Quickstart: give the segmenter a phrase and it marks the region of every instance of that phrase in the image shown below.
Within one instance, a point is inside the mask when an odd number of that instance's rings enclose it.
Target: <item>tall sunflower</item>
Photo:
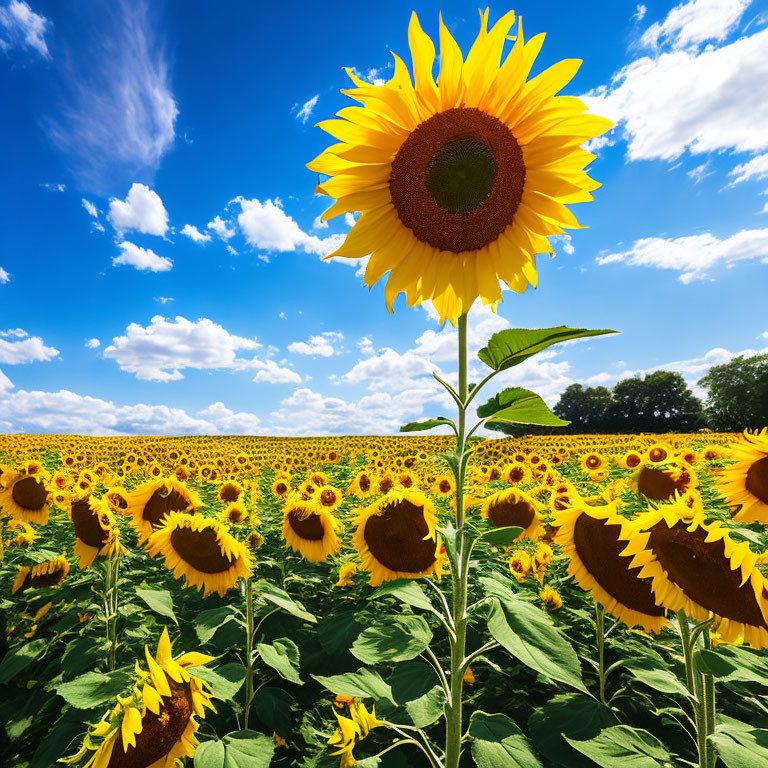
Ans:
[[[310,562],[314,563],[323,561],[330,555],[337,555],[341,546],[336,530],[341,527],[340,521],[330,512],[321,506],[316,499],[306,500],[294,494],[287,499],[283,512],[282,535],[287,547],[300,554]]]
[[[376,587],[385,581],[401,578],[414,578],[433,574],[440,569],[440,554],[442,542],[437,530],[437,513],[434,504],[418,490],[396,489],[390,491],[378,500],[360,512],[355,521],[357,527],[353,537],[353,544],[359,554],[363,569],[370,573],[370,584]]]
[[[537,509],[539,505],[532,497],[515,488],[510,488],[495,493],[485,498],[480,509],[482,517],[486,518],[495,527],[515,526],[523,528],[519,538],[529,538],[535,540],[541,523],[541,519]]]
[[[127,506],[121,511],[131,517],[131,524],[138,534],[139,543],[145,542],[159,526],[167,515],[173,512],[192,512],[204,505],[198,495],[175,477],[150,481],[121,497],[127,502]]]
[[[84,497],[70,503],[69,516],[73,524],[75,535],[75,555],[80,558],[80,568],[86,568],[90,566],[98,554],[103,554],[110,558],[120,554],[121,548],[119,531],[107,501],[89,494]]]
[[[252,557],[247,546],[236,539],[229,533],[227,525],[211,518],[171,511],[165,518],[160,528],[150,535],[147,546],[150,553],[154,556],[161,554],[165,557],[165,565],[179,579],[184,577],[188,585],[194,586],[203,591],[206,596],[214,591],[223,597],[228,589],[234,585],[239,577],[247,578],[252,572]]]
[[[555,539],[569,558],[568,571],[582,589],[591,591],[594,599],[607,611],[630,627],[638,625],[648,632],[659,632],[666,624],[665,609],[659,605],[652,589],[651,578],[641,578],[640,569],[625,552],[629,541],[626,519],[617,514],[615,503],[593,508],[582,501],[557,513],[553,522],[558,528]]]
[[[466,59],[440,17],[440,73],[434,81],[435,46],[413,12],[409,27],[409,43],[413,64],[413,81],[405,63],[395,54],[394,76],[384,85],[372,85],[347,70],[355,87],[343,92],[363,105],[340,109],[338,118],[317,124],[339,141],[307,165],[310,170],[329,176],[316,190],[336,200],[322,219],[360,210],[361,214],[342,246],[328,257],[360,258],[371,254],[364,277],[370,287],[389,271],[385,295],[390,312],[398,294],[404,292],[409,306],[431,298],[442,320],[456,321],[479,297],[485,305],[502,301],[499,279],[518,293],[537,282],[535,255],[554,251],[547,237],[581,226],[565,204],[592,200],[590,192],[600,186],[583,169],[595,157],[580,146],[613,126],[608,120],[586,113],[586,105],[576,97],[555,95],[572,79],[582,62],[566,59],[528,80],[545,36],[539,35],[526,42],[519,22],[515,43],[502,63],[504,45],[516,16],[510,11],[488,30],[488,10],[481,14],[481,29]]]
[[[48,522],[50,493],[47,476],[45,472],[28,473],[24,471],[19,472],[10,468],[4,468],[0,485],[0,510],[17,520],[44,525]]]
[[[181,758],[194,756],[197,743],[195,736],[198,726],[195,717],[204,717],[206,708],[215,711],[204,681],[189,671],[189,667],[196,667],[210,662],[213,658],[197,652],[186,653],[174,658],[168,632],[164,628],[155,656],[145,647],[146,669],[136,661],[134,685],[125,697],[117,697],[117,703],[96,725],[91,726],[78,753],[61,761],[87,768],[171,768],[178,765]]]
[[[734,514],[734,519],[746,522],[768,523],[768,426],[758,433],[745,431],[742,439],[731,446],[731,455],[738,461],[720,472],[718,487],[730,505],[740,505],[740,509]]]

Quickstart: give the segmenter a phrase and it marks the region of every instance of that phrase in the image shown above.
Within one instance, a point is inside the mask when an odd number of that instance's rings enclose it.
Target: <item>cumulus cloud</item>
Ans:
[[[294,342],[288,345],[287,350],[294,354],[313,356],[329,357],[340,352],[336,344],[340,344],[343,340],[343,334],[339,332],[325,332],[320,335],[314,335],[306,342]]]
[[[597,257],[597,263],[603,265],[620,262],[635,266],[646,266],[680,271],[679,279],[684,283],[706,278],[713,267],[721,265],[731,267],[738,262],[768,258],[768,229],[741,230],[726,239],[720,239],[710,233],[673,238],[651,237],[637,240],[629,250]]]
[[[257,383],[286,384],[296,384],[301,383],[301,376],[295,371],[289,368],[278,365],[274,360],[267,360],[263,361],[252,361],[251,367],[259,368],[253,380]]]
[[[13,385],[9,378],[0,370],[0,393],[1,393],[7,390],[13,389]]]
[[[152,13],[154,6],[146,0],[115,0],[101,4],[97,16],[92,14],[72,21],[83,25],[72,39],[63,61],[61,90],[63,106],[58,115],[45,124],[54,143],[71,158],[73,170],[82,185],[103,195],[132,179],[149,180],[174,142],[177,107],[171,88],[168,59],[158,26],[162,14]]]
[[[118,247],[123,251],[120,255],[112,259],[113,265],[127,265],[132,266],[141,271],[162,272],[171,270],[172,266],[172,261],[168,258],[159,256],[151,249],[140,247],[128,241],[118,242]]]
[[[125,200],[121,200],[114,198],[110,199],[108,218],[113,227],[120,234],[130,230],[135,230],[141,233],[164,236],[168,228],[168,214],[159,195],[144,184],[133,183]]]
[[[226,241],[235,235],[236,230],[230,226],[231,222],[227,222],[217,215],[214,219],[207,224],[207,228],[211,230],[222,240]]]
[[[210,242],[212,238],[211,235],[200,231],[194,225],[186,224],[181,231],[182,234],[188,237],[197,243],[205,243]]]
[[[285,213],[279,200],[266,199],[263,203],[257,199],[247,199],[241,196],[232,201],[240,204],[241,211],[236,218],[248,244],[255,249],[267,252],[290,252],[299,250],[324,257],[340,246],[344,239],[344,235],[338,234],[322,238],[304,232],[293,218]]]
[[[11,0],[6,6],[0,6],[0,47],[7,52],[15,48],[28,48],[33,50],[43,58],[50,60],[51,56],[45,38],[46,32],[51,28],[51,21],[44,16],[34,12],[28,4],[22,0]]]
[[[48,361],[59,356],[59,351],[53,347],[46,346],[40,337],[31,337],[21,329],[12,329],[1,334],[6,338],[0,338],[0,363],[7,364],[20,364],[33,362]],[[7,338],[17,338],[17,341],[8,341]]]
[[[296,116],[304,125],[307,122],[319,99],[319,94],[317,94],[300,106],[293,107],[296,112]]]
[[[723,151],[758,152],[768,147],[768,57],[764,54],[768,44],[768,28],[720,47],[666,51],[657,56],[638,58],[619,71],[608,86],[602,86],[582,97],[590,108],[622,126],[628,141],[627,156],[629,160],[675,160],[687,150],[692,154]]]
[[[99,212],[95,204],[83,197],[81,201],[83,207],[90,216],[96,219],[99,217]]]
[[[7,284],[10,280],[10,275],[4,268],[0,267],[0,284]]]
[[[15,338],[19,339],[28,337],[29,336],[28,332],[21,328],[14,328],[0,331],[0,337],[5,338]]]
[[[90,349],[96,349],[100,347],[101,343],[98,338],[92,338],[87,340],[85,346]]]

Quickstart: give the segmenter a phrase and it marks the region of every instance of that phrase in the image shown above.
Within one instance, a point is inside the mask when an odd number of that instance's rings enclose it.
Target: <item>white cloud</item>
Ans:
[[[117,244],[122,251],[121,256],[113,257],[112,261],[113,265],[128,265],[133,266],[137,269],[142,271],[147,270],[154,272],[163,272],[171,270],[172,266],[172,261],[165,257],[158,256],[155,252],[150,249],[140,247],[128,241],[124,241]]]
[[[766,331],[765,331],[761,334],[762,338],[764,338],[768,339],[768,330]]]
[[[15,338],[20,339],[25,338],[29,336],[28,332],[21,328],[14,328],[0,331],[0,337],[5,338]]]
[[[7,390],[13,389],[13,385],[9,378],[0,370],[0,393],[1,393]]]
[[[320,215],[319,215],[314,218],[312,225],[312,229],[316,230],[321,229],[327,229],[329,225],[328,221],[323,221]]]
[[[323,334],[313,336],[306,342],[294,342],[288,345],[287,350],[294,354],[313,356],[329,357],[342,351],[335,345],[343,340],[343,334],[339,332],[324,332]]]
[[[709,159],[706,162],[695,167],[687,172],[686,175],[693,180],[695,184],[697,184],[707,177],[713,174],[715,172],[711,168]]]
[[[253,381],[257,383],[286,384],[296,384],[301,383],[301,376],[295,371],[289,368],[280,366],[273,360],[259,361],[254,360],[251,367],[255,367],[259,369]]]
[[[699,44],[708,40],[723,41],[738,23],[752,0],[691,0],[672,8],[664,20],[651,25],[642,36],[641,44],[654,48],[665,43],[677,49]]]
[[[427,376],[431,376],[433,372],[440,374],[440,368],[415,352],[410,350],[403,353],[397,353],[394,349],[385,347],[375,355],[359,361],[341,378],[347,383],[367,383],[372,390],[384,389],[389,390],[405,389],[414,386],[414,380]]]
[[[215,426],[217,431],[223,434],[255,434],[260,431],[260,420],[255,414],[244,412],[234,412],[219,401],[198,412],[198,415],[212,422]]]
[[[51,25],[50,20],[43,16],[34,12],[27,3],[19,0],[11,0],[7,6],[0,8],[0,28],[5,32],[4,36],[0,36],[0,48],[7,51],[17,47],[33,49],[46,60],[51,58],[45,39],[46,32]]]
[[[99,212],[96,206],[90,201],[83,197],[81,201],[83,207],[90,216],[96,219],[99,217]]]
[[[108,218],[112,225],[119,234],[131,230],[135,230],[141,233],[164,236],[168,228],[168,214],[159,195],[144,184],[133,183],[125,200],[110,199]]]
[[[734,177],[731,183],[733,185],[740,183],[752,178],[759,180],[768,177],[768,153],[764,153],[753,158],[747,162],[738,165],[729,172],[729,176]]]
[[[186,224],[181,231],[181,234],[185,235],[197,243],[205,243],[210,242],[212,238],[211,235],[200,231],[194,225]]]
[[[322,238],[305,233],[293,219],[285,213],[279,201],[268,199],[262,202],[257,199],[247,199],[241,196],[234,200],[241,205],[241,212],[238,216],[238,223],[249,245],[256,249],[269,252],[288,252],[300,250],[321,256],[325,256],[337,249],[344,239],[344,235],[338,234]]]
[[[226,241],[235,235],[235,229],[229,226],[228,225],[232,222],[227,222],[221,219],[221,217],[217,215],[214,219],[207,224],[207,228],[213,230],[219,238]]]
[[[46,182],[40,184],[41,187],[51,192],[58,192],[62,193],[66,191],[66,185],[63,183],[52,183]]]
[[[643,20],[647,12],[647,7],[643,4],[637,4],[635,13],[632,18],[638,23]]]
[[[0,267],[0,284],[7,284],[10,280],[10,275],[4,268]]]
[[[637,240],[629,250],[598,257],[597,262],[602,265],[621,262],[635,266],[646,266],[681,271],[679,279],[685,283],[706,278],[710,269],[720,264],[730,267],[741,261],[768,258],[768,229],[752,230],[743,230],[723,240],[719,239],[710,233],[674,238],[652,237]]]
[[[19,364],[42,361],[49,361],[59,355],[59,351],[53,347],[46,346],[40,337],[30,337],[20,329],[13,329],[3,334],[20,340],[14,341],[8,341],[4,338],[0,338],[0,363],[9,364]]]
[[[307,122],[319,99],[319,94],[316,94],[302,105],[300,108],[294,108],[296,111],[296,116],[304,125]]]
[[[172,302],[176,300],[172,297],[168,297],[158,296],[159,297],[154,297],[154,301],[163,305],[164,305]]]
[[[622,125],[628,140],[628,160],[658,159],[674,160],[687,150],[693,154],[721,151],[756,152],[768,148],[768,56],[764,55],[768,44],[768,30],[763,30],[718,48],[707,47],[703,51],[681,50],[663,53],[657,57],[642,57],[632,62],[615,75],[610,85],[601,87],[582,97],[590,108]]]
[[[46,122],[53,142],[72,159],[75,172],[83,186],[103,194],[133,179],[146,178],[158,168],[163,156],[173,146],[178,109],[171,90],[167,53],[157,30],[161,17],[148,0],[113,0],[99,17],[98,26],[89,15],[74,22],[82,24],[63,60],[61,94],[64,105],[58,118]]]
[[[362,338],[357,342],[357,346],[361,354],[368,356],[375,354],[375,348],[371,339],[367,336]]]
[[[100,347],[101,343],[99,339],[96,338],[92,338],[86,341],[85,346],[90,349],[96,349]]]

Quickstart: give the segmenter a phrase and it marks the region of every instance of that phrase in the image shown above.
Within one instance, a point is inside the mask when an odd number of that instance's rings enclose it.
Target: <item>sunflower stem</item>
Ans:
[[[606,685],[607,675],[605,665],[605,631],[604,608],[599,602],[595,601],[595,616],[596,636],[598,655],[599,691],[599,697],[602,704],[607,706],[606,693]]]
[[[246,655],[245,666],[246,670],[245,689],[245,699],[243,713],[243,729],[248,730],[250,708],[254,694],[253,687],[253,650],[254,628],[253,599],[253,593],[252,578],[249,576],[245,581],[246,621]]]
[[[714,679],[713,675],[709,674],[702,674],[703,683],[704,707],[706,733],[704,738],[706,749],[706,758],[707,768],[713,768],[718,760],[713,747],[709,740],[709,736],[714,733],[716,717],[716,705]],[[705,649],[711,649],[711,641],[709,624],[708,622],[702,633],[703,644]]]

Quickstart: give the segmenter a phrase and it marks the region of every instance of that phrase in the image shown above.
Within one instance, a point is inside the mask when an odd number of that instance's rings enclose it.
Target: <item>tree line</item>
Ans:
[[[750,357],[739,356],[725,364],[714,366],[697,384],[707,392],[704,402],[694,395],[679,372],[660,371],[619,381],[611,390],[604,386],[586,387],[575,383],[566,388],[552,410],[558,416],[572,423],[561,430],[488,422],[488,428],[513,435],[559,433],[598,433],[691,432],[706,428],[716,431],[740,431],[746,428],[761,428],[768,425],[768,354]]]

